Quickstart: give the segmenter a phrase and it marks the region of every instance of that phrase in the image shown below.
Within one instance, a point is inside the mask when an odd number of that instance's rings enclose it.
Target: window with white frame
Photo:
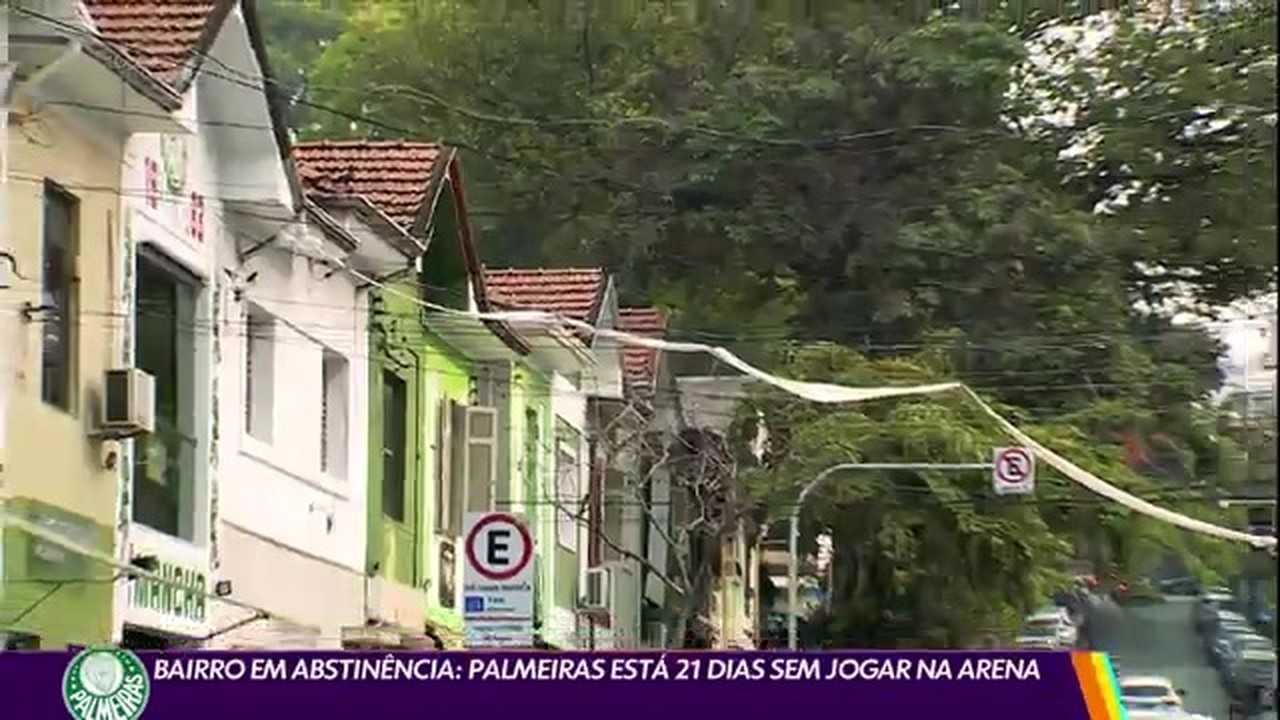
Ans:
[[[155,431],[135,441],[132,514],[133,520],[163,533],[188,540],[195,538],[197,426],[197,387],[199,368],[196,339],[200,321],[196,308],[201,288],[197,279],[147,244],[139,250],[136,269],[135,358],[137,367],[154,376]]]
[[[349,367],[348,361],[342,355],[326,349],[322,354],[321,419],[320,437],[321,445],[320,459],[322,472],[331,477],[345,479],[348,461],[349,405],[348,397]]]
[[[497,413],[494,408],[475,406],[466,408],[466,423],[467,512],[476,513],[487,512],[493,509],[494,494],[497,475]]]
[[[498,419],[496,408],[484,406],[466,406],[446,400],[440,408],[440,416],[437,427],[436,516],[436,532],[447,535],[457,535],[460,531],[464,513],[488,512],[493,509],[494,490],[498,469]]]
[[[249,306],[246,312],[246,342],[244,404],[246,433],[258,440],[269,443],[272,439],[273,429],[275,325],[274,318],[257,306]]]
[[[383,514],[395,522],[404,522],[409,518],[407,496],[409,461],[407,455],[408,431],[408,386],[404,379],[391,370],[383,370],[383,418],[382,441],[383,485]]]
[[[557,540],[559,545],[571,551],[577,551],[580,506],[579,459],[580,436],[574,429],[562,421],[557,422],[556,460],[555,471],[557,514]]]
[[[455,491],[454,478],[454,460],[453,419],[457,412],[457,404],[450,400],[444,399],[438,404],[435,432],[435,532],[449,536],[457,536],[460,531],[459,526],[460,510],[455,507],[454,499],[461,496]]]

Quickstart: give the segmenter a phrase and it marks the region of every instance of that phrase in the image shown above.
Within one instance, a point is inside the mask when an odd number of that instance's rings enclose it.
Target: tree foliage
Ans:
[[[369,1],[342,8],[340,31],[329,6],[308,6],[308,25],[273,35],[273,55],[306,72],[307,134],[438,138],[463,150],[483,254],[490,264],[604,264],[617,274],[625,301],[654,302],[669,309],[677,335],[717,342],[788,372],[862,384],[957,376],[991,396],[1061,453],[1145,492],[1214,478],[1224,464],[1208,400],[1221,383],[1218,342],[1202,328],[1174,324],[1166,311],[1171,297],[1214,306],[1275,289],[1275,4],[1255,1],[1165,15],[1136,12],[1064,16],[1061,3],[1009,3],[934,13],[879,1],[782,3],[773,11],[753,2],[428,0],[413,3]],[[1144,565],[1153,552],[1204,553],[1205,545],[1098,505],[975,503],[981,477],[866,477],[840,484],[815,520],[835,526],[848,568],[839,633],[851,642],[879,642],[875,623],[911,615],[958,643],[983,623],[998,624],[1045,592],[1069,549]],[[784,494],[821,464],[851,456],[884,460],[981,458],[999,440],[982,418],[949,399],[833,410],[762,398],[786,446],[761,482]],[[774,351],[782,342],[834,341],[781,360]],[[261,3],[278,16],[284,2]]]

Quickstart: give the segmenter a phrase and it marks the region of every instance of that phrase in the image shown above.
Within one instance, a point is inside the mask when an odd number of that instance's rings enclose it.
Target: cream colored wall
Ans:
[[[75,342],[76,376],[79,387],[70,414],[41,402],[41,367],[40,322],[20,323],[14,355],[18,372],[11,397],[4,491],[7,496],[31,498],[112,525],[117,501],[117,473],[104,468],[104,451],[114,448],[90,442],[87,437],[97,423],[104,371],[112,364],[113,335],[119,323],[112,313],[117,248],[120,166],[123,140],[94,139],[89,130],[68,121],[52,109],[45,108],[23,127],[10,128],[10,207],[13,224],[10,234],[24,280],[6,294],[7,302],[40,304],[43,181],[49,178],[79,199],[78,327]]]

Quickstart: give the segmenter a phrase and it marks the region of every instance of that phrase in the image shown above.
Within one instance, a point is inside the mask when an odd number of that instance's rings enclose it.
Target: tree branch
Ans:
[[[687,592],[685,588],[655,567],[649,559],[635,552],[624,547],[612,539],[601,529],[597,533],[601,540],[612,549],[621,555],[639,563],[656,576],[665,584],[679,594],[683,595]],[[551,503],[557,510],[570,515],[578,524],[585,524],[584,509],[574,510],[558,499],[552,498]]]

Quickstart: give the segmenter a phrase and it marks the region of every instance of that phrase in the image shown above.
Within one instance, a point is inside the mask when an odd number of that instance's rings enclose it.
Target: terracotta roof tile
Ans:
[[[605,288],[605,274],[601,268],[536,269],[485,269],[484,273],[486,291],[491,302],[500,307],[511,309],[523,309],[557,313],[576,320],[593,322]]]
[[[624,377],[628,388],[632,390],[653,391],[656,381],[660,351],[636,346],[630,345],[623,348]],[[658,339],[664,338],[666,333],[666,318],[664,313],[656,308],[620,308],[617,325],[618,330],[649,338]]]
[[[100,35],[140,65],[165,80],[173,82],[183,66],[192,56],[215,7],[213,0],[85,0],[85,5]]]
[[[307,191],[360,197],[368,201],[405,229],[409,230],[427,198],[436,164],[442,154],[442,147],[434,142],[352,140],[299,143],[294,146],[294,158],[302,184]]]

